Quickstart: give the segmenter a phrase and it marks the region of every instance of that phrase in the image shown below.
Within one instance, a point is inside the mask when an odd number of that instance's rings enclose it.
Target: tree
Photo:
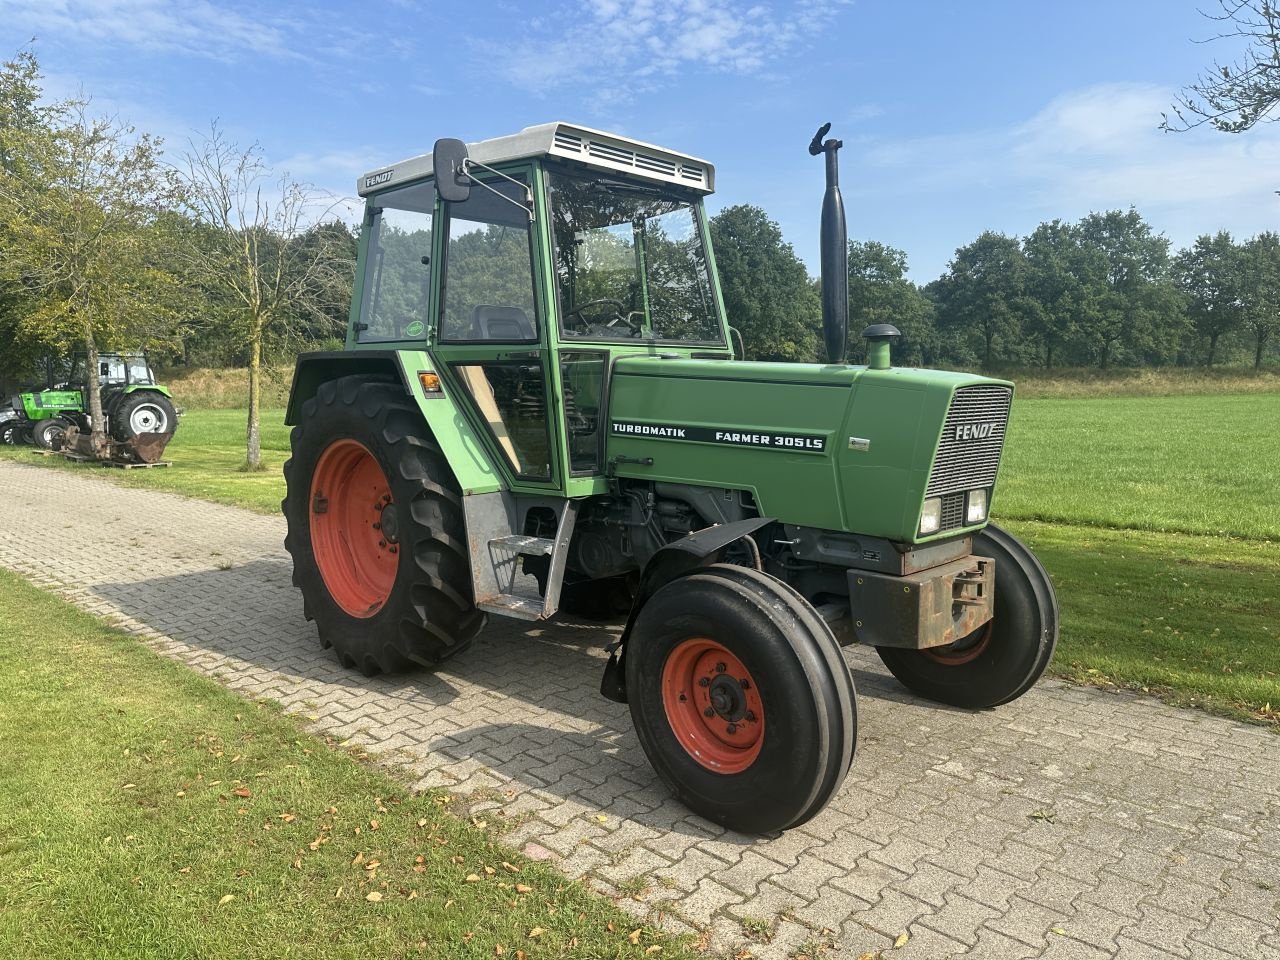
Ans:
[[[263,359],[272,339],[289,340],[302,323],[332,315],[335,304],[350,296],[350,233],[317,227],[333,209],[317,191],[286,176],[274,177],[256,144],[244,150],[227,139],[215,123],[207,137],[191,143],[182,160],[188,214],[205,228],[201,243],[185,247],[186,265],[192,279],[211,293],[227,309],[228,331],[245,354],[248,370],[248,406],[244,470],[264,470],[261,458],[260,403]]]
[[[68,348],[78,343],[87,351],[87,396],[94,448],[105,448],[105,425],[99,388],[98,352],[104,348],[144,345],[166,337],[181,307],[180,280],[161,266],[163,242],[159,225],[163,213],[181,198],[178,182],[161,160],[160,141],[113,118],[90,118],[86,100],[71,100],[40,109],[39,122],[24,128],[5,128],[0,155],[5,158],[0,174],[0,222],[3,235],[5,272],[30,293],[31,303],[18,319],[17,328],[35,340]],[[10,92],[7,113],[21,106],[37,76],[34,59],[18,59],[16,72],[6,65],[3,89]]]
[[[1242,58],[1231,64],[1214,62],[1213,67],[1180,95],[1173,106],[1173,120],[1165,114],[1161,127],[1168,131],[1182,131],[1207,124],[1222,132],[1240,133],[1261,122],[1277,120],[1274,111],[1280,100],[1280,10],[1269,0],[1218,0],[1219,12],[1204,15],[1222,26],[1216,39],[1244,40],[1247,45]]]
[[[742,333],[747,358],[807,362],[817,359],[821,310],[820,296],[790,244],[784,241],[779,227],[758,206],[736,205],[722,211],[709,221],[728,320]]]
[[[1039,341],[1044,367],[1053,368],[1055,359],[1079,340],[1081,333],[1098,314],[1105,283],[1106,261],[1098,249],[1082,244],[1077,228],[1058,220],[1042,223],[1024,240],[1022,245],[1027,265],[1025,290],[1027,298],[1026,332]]]
[[[1169,277],[1169,240],[1153,231],[1135,209],[1089,214],[1075,228],[1081,244],[1105,258],[1105,270],[1097,308],[1082,325],[1081,339],[1089,347],[1103,369],[1127,352],[1127,360],[1165,362],[1175,356],[1186,322],[1181,298]]]
[[[1267,230],[1244,243],[1242,271],[1243,286],[1242,309],[1243,326],[1253,340],[1255,369],[1260,369],[1269,344],[1280,330],[1280,235]]]
[[[1016,238],[986,230],[973,243],[958,249],[945,274],[933,288],[939,301],[939,329],[978,338],[983,365],[989,369],[995,358],[997,341],[1002,344],[1007,358],[1016,352],[1022,333],[1022,322],[1027,310],[1025,293],[1026,261]]]
[[[1197,334],[1208,342],[1206,364],[1210,366],[1214,363],[1220,339],[1238,328],[1242,319],[1241,283],[1242,253],[1227,231],[1219,231],[1215,236],[1203,235],[1197,238],[1193,246],[1180,252],[1174,260],[1174,273],[1179,286],[1187,295],[1189,317]]]
[[[902,332],[902,338],[894,347],[895,359],[902,365],[922,365],[932,361],[934,349],[933,304],[906,276],[907,264],[906,253],[875,241],[850,241],[849,246],[849,262],[850,356],[856,356],[861,348],[860,332],[869,324],[892,323]]]

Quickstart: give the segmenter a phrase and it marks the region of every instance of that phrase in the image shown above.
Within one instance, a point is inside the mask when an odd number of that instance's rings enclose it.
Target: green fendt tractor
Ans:
[[[170,390],[157,382],[146,355],[141,353],[102,353],[98,359],[101,402],[108,432],[116,441],[127,442],[142,434],[173,434],[178,420]],[[24,392],[12,397],[6,409],[0,411],[0,444],[33,443],[42,449],[62,449],[69,429],[75,426],[82,433],[89,433],[86,354],[75,354],[70,373],[65,382],[54,384],[51,375],[49,389]]]
[[[869,364],[846,365],[847,283],[835,140],[815,139],[810,151],[827,159],[822,244],[826,365],[735,360],[702,201],[715,187],[712,165],[676,152],[574,125],[555,122],[473,145],[441,139],[432,153],[369,172],[358,184],[366,203],[347,349],[299,357],[286,417],[293,427],[284,503],[295,580],[322,644],[365,674],[435,666],[467,647],[490,613],[540,622],[577,603],[625,600],[630,615],[605,669],[602,694],[628,703],[641,745],[658,773],[693,811],[744,832],[778,831],[813,817],[840,787],[855,751],[857,700],[839,642],[870,643],[896,677],[918,695],[965,708],[993,707],[1024,694],[1047,667],[1057,639],[1057,606],[1049,579],[1027,547],[987,521],[1011,407],[1012,384],[979,376],[890,366],[891,325],[868,328]]]

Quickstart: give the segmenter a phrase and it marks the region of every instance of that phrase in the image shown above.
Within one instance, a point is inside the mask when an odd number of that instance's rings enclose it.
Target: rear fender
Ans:
[[[620,639],[613,645],[601,684],[601,695],[616,702],[626,702],[625,683],[625,659],[626,643],[641,609],[662,586],[705,566],[719,562],[728,547],[774,521],[768,517],[756,517],[705,528],[666,545],[654,553],[644,568],[626,626]]]
[[[441,382],[439,390],[428,393],[420,381],[419,374],[434,372],[434,367],[426,351],[359,350],[350,351],[305,353],[298,357],[285,418],[285,424],[296,425],[301,416],[303,404],[313,397],[322,383],[342,377],[356,375],[383,376],[399,382],[420,411],[435,441],[445,456],[463,492],[467,496],[498,491],[503,488],[499,473],[479,438]]]
[[[159,385],[149,384],[132,384],[126,386],[121,395],[131,394],[138,391],[150,391],[159,393],[172,400],[172,393],[169,388]]]

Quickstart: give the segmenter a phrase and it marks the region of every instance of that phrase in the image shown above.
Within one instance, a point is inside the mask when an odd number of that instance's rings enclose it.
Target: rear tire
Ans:
[[[973,634],[948,647],[926,650],[880,647],[876,650],[892,674],[914,693],[945,704],[972,709],[994,707],[1020,697],[1032,687],[1050,663],[1058,638],[1058,607],[1051,580],[1033,553],[1012,535],[991,524],[974,538],[973,553],[996,559],[994,618]]]
[[[719,563],[666,584],[642,607],[627,641],[626,680],[628,700],[640,743],[656,771],[686,805],[706,818],[747,834],[779,831],[812,819],[827,803],[844,780],[856,745],[856,700],[851,675],[827,626],[796,592],[774,578],[754,570]]]
[[[169,398],[154,390],[138,390],[121,398],[110,415],[110,432],[115,439],[122,442],[144,433],[172,433],[176,431],[177,419],[175,407]]]
[[[61,450],[65,444],[66,434],[69,424],[58,417],[36,422],[32,432],[32,442],[39,448],[47,450]]]
[[[291,433],[292,457],[283,465],[288,493],[281,505],[289,526],[285,544],[294,561],[293,583],[302,591],[306,618],[315,621],[323,647],[332,647],[341,662],[368,675],[434,666],[465,648],[486,621],[473,603],[461,493],[444,456],[400,385],[355,375],[324,383],[303,405],[301,418]]]

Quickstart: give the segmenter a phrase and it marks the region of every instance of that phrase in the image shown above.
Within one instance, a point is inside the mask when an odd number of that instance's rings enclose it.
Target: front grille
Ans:
[[[965,502],[966,498],[963,493],[945,495],[942,499],[941,515],[939,530],[955,529],[964,525],[965,513]]]
[[[964,525],[964,496],[950,496],[974,489],[993,487],[997,476],[1008,420],[1012,393],[1009,387],[990,385],[960,387],[954,394],[944,426],[927,487],[925,498],[944,497],[941,530],[952,529]]]

